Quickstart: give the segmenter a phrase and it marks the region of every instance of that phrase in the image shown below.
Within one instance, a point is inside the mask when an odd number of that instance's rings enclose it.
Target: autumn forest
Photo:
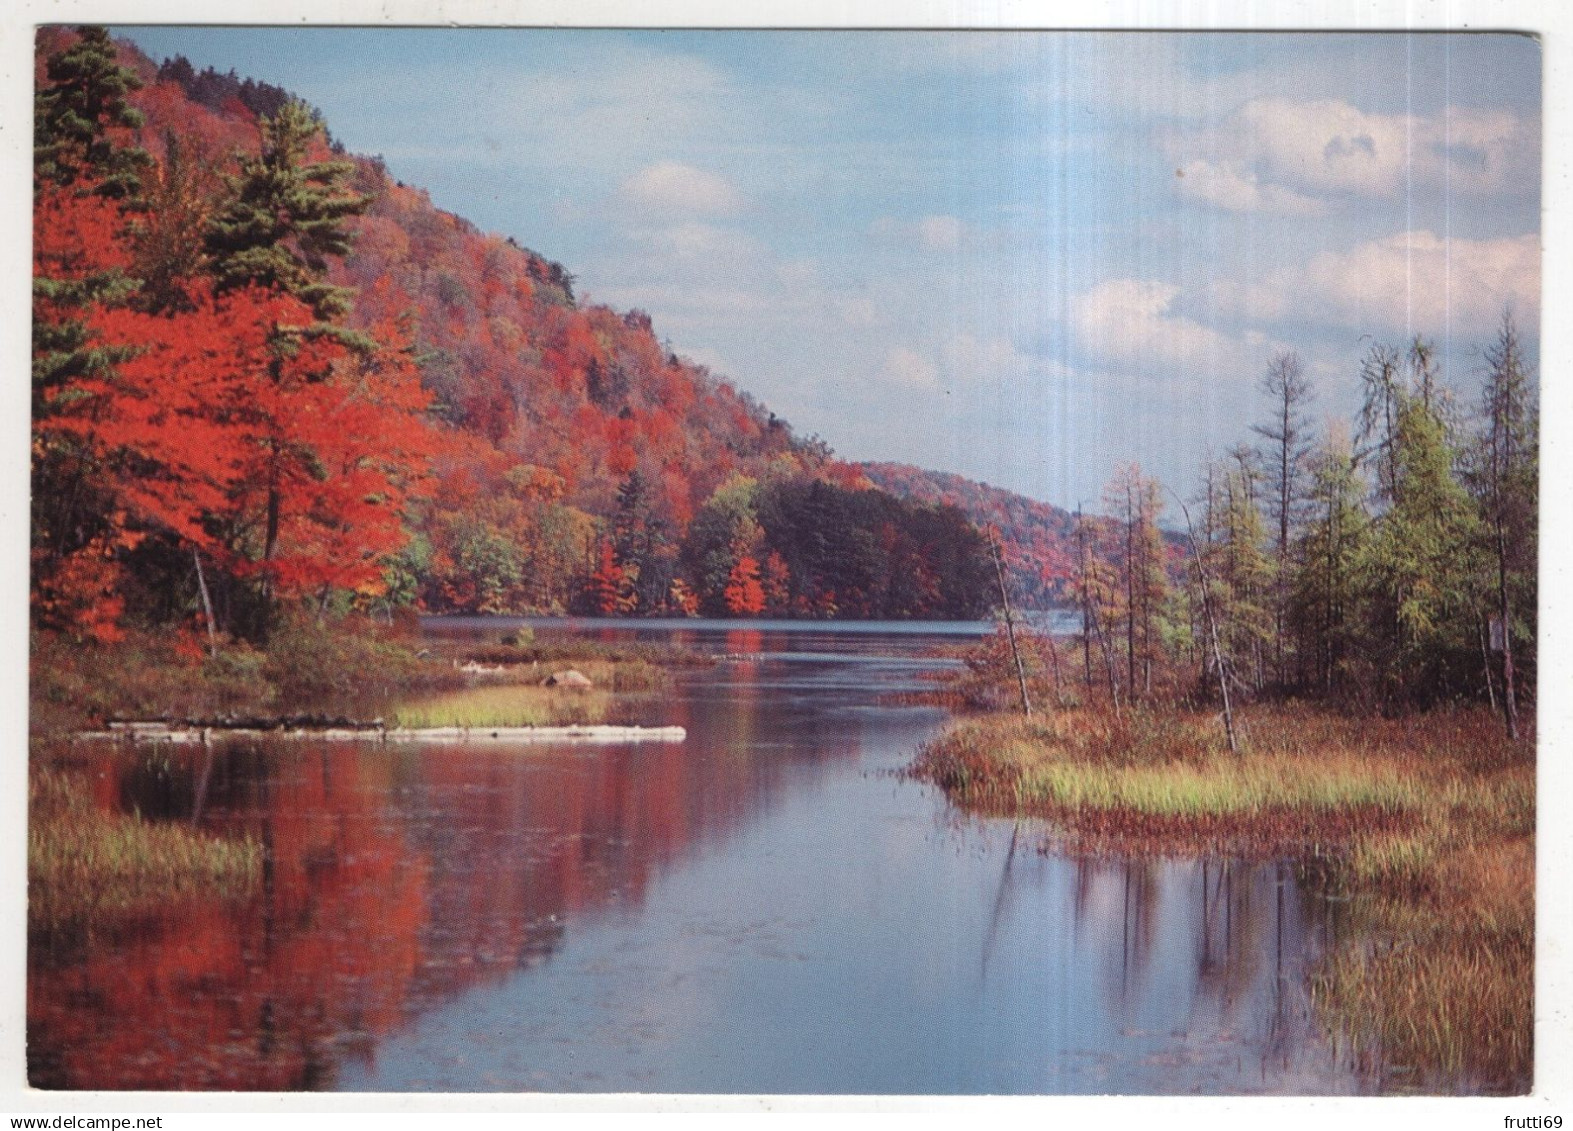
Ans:
[[[958,477],[898,464],[849,464],[662,340],[647,314],[579,303],[569,270],[432,206],[425,192],[392,179],[380,160],[345,154],[313,109],[278,88],[169,59],[161,65],[93,29],[45,29],[38,38],[35,173],[32,598],[36,629],[110,642],[129,628],[176,629],[201,650],[225,638],[263,642],[281,616],[426,612],[892,619],[975,619],[1011,598],[1019,607],[1076,609],[1082,621],[1082,683],[1118,699],[1147,696],[1175,666],[1225,672],[1244,694],[1277,687],[1391,703],[1489,699],[1511,719],[1534,674],[1535,430],[1532,376],[1511,314],[1505,314],[1482,388],[1469,401],[1443,386],[1428,342],[1372,347],[1361,375],[1363,409],[1344,431],[1317,437],[1306,409],[1314,392],[1296,355],[1266,364],[1254,433],[1189,487],[1156,484],[1133,464],[1109,486],[1100,516],[1067,512]]]
[[[571,275],[557,265],[431,207],[423,192],[390,180],[379,162],[339,154],[312,111],[274,88],[193,71],[180,59],[158,69],[92,31],[45,33],[40,42],[35,270],[33,602],[37,623],[107,641],[128,621],[261,638],[281,604],[305,602],[326,611],[417,606],[433,612],[920,617],[974,617],[988,608],[982,537],[955,507],[904,502],[658,340],[647,316],[576,304]]]

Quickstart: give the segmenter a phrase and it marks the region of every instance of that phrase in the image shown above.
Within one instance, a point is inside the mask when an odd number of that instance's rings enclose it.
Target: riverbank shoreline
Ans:
[[[102,730],[116,720],[244,720],[261,729],[285,729],[304,716],[351,720],[351,726],[385,725],[391,728],[640,725],[635,698],[668,686],[675,672],[716,662],[684,647],[643,642],[613,643],[579,639],[537,641],[527,629],[470,638],[426,635],[414,624],[383,625],[351,619],[320,624],[309,621],[286,624],[263,645],[229,639],[212,646],[183,634],[129,633],[119,642],[80,645],[51,633],[34,632],[30,648],[29,733],[35,745]]]
[[[342,621],[338,625],[292,624],[261,647],[233,640],[206,654],[175,635],[131,634],[118,643],[77,646],[49,634],[34,633],[29,685],[29,930],[106,930],[155,906],[178,903],[196,894],[250,890],[260,872],[261,849],[245,840],[167,826],[95,801],[92,774],[82,763],[82,751],[283,739],[367,742],[396,746],[682,743],[687,732],[649,715],[651,695],[670,685],[674,671],[710,661],[679,648],[609,646],[591,641],[535,642],[526,631],[468,641],[431,639],[403,628]]]
[[[1228,752],[1220,722],[1210,713],[1171,707],[1113,711],[1083,707],[1028,719],[1004,712],[962,718],[922,750],[910,772],[939,786],[958,808],[981,815],[1041,818],[1053,847],[1090,855],[1290,858],[1330,897],[1345,900],[1375,942],[1327,954],[1314,979],[1313,996],[1324,1027],[1368,1070],[1400,1090],[1517,1094],[1531,1086],[1534,944],[1535,759],[1533,742],[1508,742],[1496,717],[1482,709],[1439,711],[1398,719],[1360,718],[1304,706],[1250,708],[1239,716],[1246,742],[1239,756]]]

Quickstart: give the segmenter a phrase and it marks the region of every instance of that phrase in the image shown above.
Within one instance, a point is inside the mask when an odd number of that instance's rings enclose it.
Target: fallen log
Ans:
[[[205,743],[228,738],[279,738],[390,743],[543,742],[625,743],[638,742],[684,742],[687,730],[680,726],[656,726],[574,725],[554,726],[390,728],[377,724],[358,723],[344,726],[295,726],[273,725],[254,727],[229,724],[194,726],[158,721],[111,721],[105,730],[79,732],[72,737],[78,741]]]
[[[163,729],[271,732],[281,730],[380,730],[386,726],[381,718],[366,720],[337,715],[311,714],[288,715],[233,715],[188,717],[182,716],[165,716],[143,720],[109,720],[106,725],[110,731],[134,733],[157,731]]]

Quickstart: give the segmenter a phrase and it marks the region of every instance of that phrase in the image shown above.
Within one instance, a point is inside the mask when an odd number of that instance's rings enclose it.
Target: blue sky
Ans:
[[[1268,408],[1256,385],[1274,352],[1297,350],[1317,388],[1316,415],[1346,418],[1353,409],[1360,357],[1371,342],[1436,338],[1454,384],[1472,391],[1483,346],[1507,302],[1533,340],[1540,298],[1540,44],[1513,35],[397,30],[193,28],[119,28],[157,60],[172,54],[284,86],[315,104],[351,151],[383,155],[394,176],[429,189],[435,203],[563,262],[589,300],[648,310],[676,351],[707,364],[849,459],[899,459],[972,476],[1065,506],[1095,502],[1115,466],[1132,461],[1188,493],[1204,459],[1244,439]]]

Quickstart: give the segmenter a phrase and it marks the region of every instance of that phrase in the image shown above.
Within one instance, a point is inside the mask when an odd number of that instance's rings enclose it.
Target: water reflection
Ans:
[[[1317,1037],[1303,975],[1326,936],[1313,921],[1323,905],[1303,899],[1286,864],[1246,865],[1228,861],[1135,860],[1115,862],[1075,862],[1075,911],[1077,944],[1092,951],[1103,1004],[1110,1014],[1126,1018],[1125,1035],[1180,1037],[1174,1049],[1153,1054],[1155,1065],[1210,1065],[1209,1072],[1227,1074],[1231,1057],[1242,1090],[1251,1085],[1245,1067],[1254,1066],[1254,1081],[1276,1091],[1327,1090],[1326,1076],[1337,1074],[1337,1065]]]
[[[35,1086],[71,1088],[860,1092],[1342,1091],[1357,1086],[1314,1038],[1302,985],[1321,928],[1287,868],[1193,861],[1092,861],[1042,854],[1032,825],[958,820],[930,789],[890,776],[941,720],[937,711],[883,705],[885,691],[913,686],[926,665],[886,638],[863,634],[842,653],[835,639],[741,629],[706,641],[738,660],[692,676],[652,709],[690,729],[685,745],[424,749],[332,744],[242,745],[106,755],[95,783],[99,804],[258,839],[268,851],[262,890],[237,907],[198,901],[94,938],[34,938],[29,957],[29,1072]]]
[[[103,807],[250,836],[265,848],[261,892],[238,908],[191,903],[86,946],[82,938],[35,938],[30,949],[29,1080],[40,1087],[128,1089],[310,1089],[334,1086],[339,1063],[367,1053],[377,1038],[443,999],[546,961],[558,948],[570,921],[641,903],[651,875],[705,839],[724,836],[773,795],[771,783],[788,765],[752,759],[756,687],[740,670],[728,694],[728,757],[701,757],[677,745],[513,749],[452,747],[436,752],[359,744],[243,743],[109,755],[96,778],[95,794]],[[822,758],[847,757],[851,747],[823,741],[815,749]],[[692,722],[688,701],[668,704],[670,721]]]

